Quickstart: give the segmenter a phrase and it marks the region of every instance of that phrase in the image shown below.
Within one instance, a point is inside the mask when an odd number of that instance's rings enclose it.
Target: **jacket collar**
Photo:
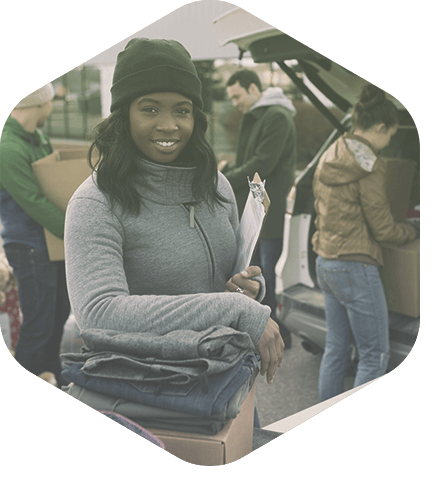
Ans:
[[[250,110],[245,113],[244,117],[247,118],[251,117],[255,119],[259,119],[262,115],[264,111],[269,107],[267,106],[261,106],[254,109],[251,108]]]
[[[361,136],[346,132],[345,134],[344,132],[344,137],[348,139],[352,139],[357,140],[366,145],[373,151],[373,153],[377,155],[377,151],[375,149],[370,143],[369,141],[362,137]]]
[[[37,129],[32,133],[27,131],[16,119],[11,116],[9,116],[6,122],[5,127],[5,133],[9,132],[21,138],[27,142],[32,141],[35,146],[40,146],[44,143],[39,129]]]
[[[195,167],[175,167],[152,162],[140,157],[135,158],[142,170],[142,181],[138,185],[138,189],[143,197],[148,200],[164,205],[175,205],[192,203],[194,200],[192,188],[195,171]]]

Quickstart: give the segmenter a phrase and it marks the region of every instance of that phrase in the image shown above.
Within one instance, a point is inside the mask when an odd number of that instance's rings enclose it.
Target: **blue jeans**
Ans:
[[[24,368],[36,375],[48,370],[54,373],[59,382],[62,382],[61,373],[61,367],[59,355],[64,325],[70,314],[70,304],[66,286],[65,265],[63,261],[51,262],[46,249],[40,250],[21,244],[6,244],[4,250],[8,261],[18,282],[18,295],[23,319],[15,352],[15,358]]]
[[[266,283],[266,291],[265,296],[261,303],[270,307],[271,311],[270,317],[279,324],[276,315],[276,308],[277,304],[275,295],[276,281],[275,268],[282,251],[283,242],[282,238],[267,238],[258,240],[259,241],[251,264],[260,267]],[[261,428],[257,407],[255,405],[254,412],[254,427]]]
[[[167,384],[159,390],[159,385],[142,382],[89,376],[81,371],[81,364],[73,364],[67,369],[61,374],[68,380],[82,387],[107,395],[162,408],[188,413],[193,415],[210,416],[218,414],[231,402],[231,406],[227,410],[230,418],[235,418],[240,409],[243,400],[249,392],[258,373],[258,364],[259,358],[253,352],[249,352],[232,367],[226,371],[208,376],[208,392],[203,392],[198,382],[184,385],[175,385]],[[239,390],[238,400],[234,399]]]
[[[354,339],[359,357],[354,387],[364,384],[385,374],[389,357],[388,311],[382,284],[377,266],[360,262],[327,260],[318,255],[316,262],[316,268],[318,283],[325,297],[325,308],[327,327],[326,344],[320,368],[319,383],[319,397],[322,402],[343,392],[343,383]]]
[[[275,295],[276,281],[275,268],[282,251],[282,247],[283,243],[282,238],[271,238],[267,239],[260,239],[255,253],[253,258],[252,265],[259,266],[261,269],[266,282],[266,295],[261,303],[270,307],[271,309],[271,318],[276,322],[276,306],[277,304]]]

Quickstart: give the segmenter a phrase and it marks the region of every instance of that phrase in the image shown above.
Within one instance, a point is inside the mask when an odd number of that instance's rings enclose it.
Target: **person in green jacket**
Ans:
[[[63,382],[59,354],[64,325],[70,313],[70,305],[66,287],[65,267],[64,262],[50,262],[44,235],[44,228],[63,239],[65,214],[44,197],[32,170],[32,163],[52,153],[53,149],[49,140],[40,130],[51,113],[54,88],[50,83],[24,98],[15,108],[6,121],[0,140],[0,219],[3,227],[1,233],[5,254],[18,282],[19,301],[23,319],[18,341],[15,350],[15,359],[26,369],[37,376],[45,372],[53,372],[59,385]]]
[[[265,188],[271,201],[270,207],[252,264],[261,267],[266,283],[266,295],[262,303],[272,308],[271,317],[279,323],[276,317],[275,280],[275,268],[282,250],[284,223],[287,196],[295,180],[297,146],[296,131],[294,119],[297,110],[279,87],[270,87],[263,91],[260,79],[254,70],[242,69],[234,73],[227,82],[227,92],[235,107],[244,114],[240,130],[236,160],[233,166],[223,163],[220,167],[232,186],[236,197],[240,217],[243,212],[249,191],[247,177],[251,182],[256,171],[261,179],[266,181]],[[287,346],[290,346],[290,337],[281,325],[281,331]]]

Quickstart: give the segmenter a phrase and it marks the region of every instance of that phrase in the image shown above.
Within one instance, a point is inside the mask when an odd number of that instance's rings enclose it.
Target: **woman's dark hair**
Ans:
[[[109,117],[98,124],[94,131],[94,140],[89,150],[88,157],[88,163],[96,174],[96,182],[100,190],[107,195],[111,204],[119,203],[125,212],[138,215],[142,198],[137,189],[136,184],[139,178],[146,185],[146,174],[141,163],[137,161],[138,156],[143,158],[143,154],[138,150],[130,134],[129,113],[129,103],[115,110]],[[229,201],[218,192],[217,187],[218,180],[217,161],[213,151],[205,136],[208,126],[208,121],[206,116],[200,109],[194,106],[194,128],[190,139],[180,156],[196,167],[192,189],[195,200],[191,203],[197,203],[204,200],[212,208],[217,204],[221,205]],[[98,160],[93,157],[94,148],[98,153]]]
[[[355,127],[365,130],[370,129],[374,124],[384,123],[388,129],[389,128],[398,124],[399,120],[398,110],[392,101],[386,98],[385,92],[379,88],[371,84],[367,84],[362,90],[359,101],[355,105],[352,112],[352,122]]]

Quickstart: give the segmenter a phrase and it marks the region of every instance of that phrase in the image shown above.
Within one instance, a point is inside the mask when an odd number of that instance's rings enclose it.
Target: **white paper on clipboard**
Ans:
[[[251,262],[267,213],[270,203],[265,188],[265,181],[262,182],[257,172],[251,183],[248,179],[250,190],[240,222],[236,235],[237,253],[233,268],[233,274],[239,273],[249,266]]]

